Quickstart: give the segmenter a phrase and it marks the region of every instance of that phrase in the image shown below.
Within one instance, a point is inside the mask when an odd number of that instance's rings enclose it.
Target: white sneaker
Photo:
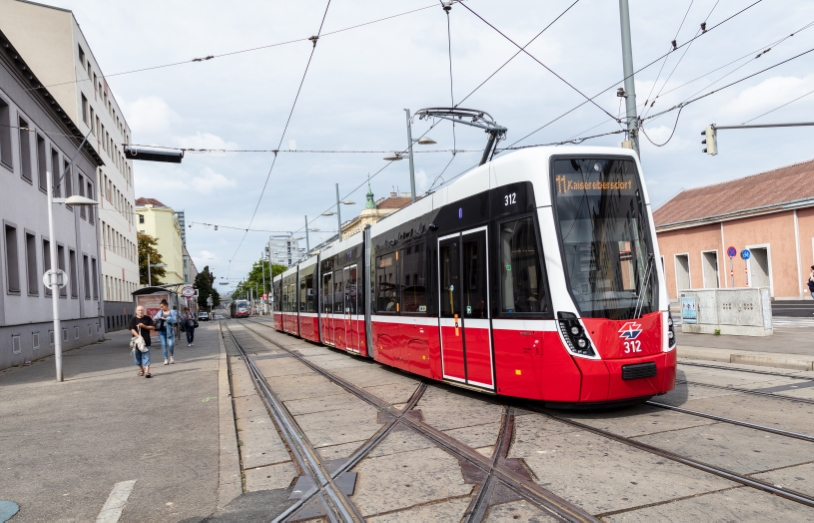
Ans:
[[[169,363],[174,364],[174,360],[173,356],[170,356],[169,361]]]
[[[168,359],[165,359],[164,361],[164,365],[168,365],[169,363]]]

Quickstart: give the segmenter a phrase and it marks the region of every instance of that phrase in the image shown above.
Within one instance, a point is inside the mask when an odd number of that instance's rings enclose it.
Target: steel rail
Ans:
[[[720,365],[715,365],[703,364],[692,362],[683,362],[679,361],[678,364],[683,365],[714,369],[740,372],[774,376],[803,380],[814,381],[814,375],[810,376],[795,375],[752,369],[733,368]]]
[[[814,508],[814,497],[807,494],[777,486],[773,484],[691,458],[628,438],[605,430],[596,428],[589,425],[553,415],[535,406],[526,404],[526,408],[552,419],[563,423],[598,435],[638,449],[712,474],[734,482],[773,494],[810,507]]]
[[[754,390],[737,388],[733,387],[685,381],[687,380],[677,380],[676,384],[684,384],[731,391],[757,395],[791,401],[810,404],[814,404],[814,400],[806,398],[800,398],[791,396],[787,396],[769,392],[762,392],[758,389]]]
[[[312,446],[302,430],[288,410],[268,385],[264,377],[257,368],[231,330],[227,325],[227,330],[235,346],[239,350],[260,394],[269,411],[280,429],[285,434],[289,446],[297,459],[303,471],[309,474],[319,487],[320,495],[327,495],[327,502],[323,501],[323,505],[327,508],[326,514],[333,522],[337,516],[344,522],[362,523],[364,519],[350,500],[341,491],[336,485],[327,470],[321,458]]]
[[[477,523],[484,521],[495,486],[494,475],[491,470],[483,483],[477,494],[470,503],[464,515],[463,520],[464,523]],[[501,429],[499,436],[492,458],[492,462],[493,470],[499,467],[504,459],[508,457],[508,453],[510,448],[514,431],[515,415],[515,410],[513,406],[508,406],[502,420]]]
[[[702,417],[726,423],[745,427],[758,430],[811,442],[814,442],[814,436],[784,430],[734,419],[724,417],[671,405],[657,402],[651,400],[644,403],[648,405],[664,409],[671,410],[695,416]]]
[[[492,461],[471,448],[434,427],[408,417],[401,417],[396,422],[405,425],[433,442],[443,450],[459,459],[467,462],[479,469],[487,475],[492,474],[495,479],[530,503],[559,520],[572,522],[583,521],[596,522],[600,521],[579,507],[554,494],[541,486],[523,477],[512,471],[493,466]],[[310,368],[371,405],[386,408],[392,406],[380,398],[311,362],[297,351],[286,348],[253,329],[247,328],[268,342],[289,353]],[[248,321],[274,329],[273,324],[252,320]]]

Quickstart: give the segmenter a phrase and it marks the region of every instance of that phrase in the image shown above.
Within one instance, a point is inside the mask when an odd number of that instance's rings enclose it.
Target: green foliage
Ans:
[[[194,284],[199,293],[198,302],[199,309],[208,309],[207,299],[212,295],[213,301],[213,307],[217,307],[220,303],[220,296],[217,290],[213,286],[216,277],[210,271],[209,266],[207,266],[196,276]]]
[[[236,290],[232,295],[233,300],[246,297],[249,289],[253,290],[256,297],[260,297],[264,293],[270,292],[272,278],[287,270],[286,266],[278,264],[272,264],[267,260],[260,260],[253,265],[252,269],[245,280],[238,285]],[[272,277],[268,276],[271,272]],[[264,284],[265,279],[265,288]]]
[[[148,258],[152,265],[161,264],[163,260],[157,249],[157,239],[147,234],[137,233],[137,237],[139,261],[139,271],[140,283],[144,285],[148,285]],[[152,286],[160,285],[166,274],[165,268],[152,267],[151,272]]]

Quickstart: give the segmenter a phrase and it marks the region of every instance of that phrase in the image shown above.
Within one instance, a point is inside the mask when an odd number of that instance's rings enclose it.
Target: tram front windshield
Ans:
[[[631,319],[655,311],[657,306],[657,280],[649,220],[636,165],[632,160],[620,159],[574,158],[553,161],[552,184],[559,236],[565,267],[565,276],[582,317],[618,319]]]

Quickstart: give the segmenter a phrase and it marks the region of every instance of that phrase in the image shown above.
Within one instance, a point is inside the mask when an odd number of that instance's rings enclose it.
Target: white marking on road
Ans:
[[[134,487],[136,480],[131,480],[117,483],[114,487],[101,511],[97,517],[96,523],[118,523],[125,505]]]

